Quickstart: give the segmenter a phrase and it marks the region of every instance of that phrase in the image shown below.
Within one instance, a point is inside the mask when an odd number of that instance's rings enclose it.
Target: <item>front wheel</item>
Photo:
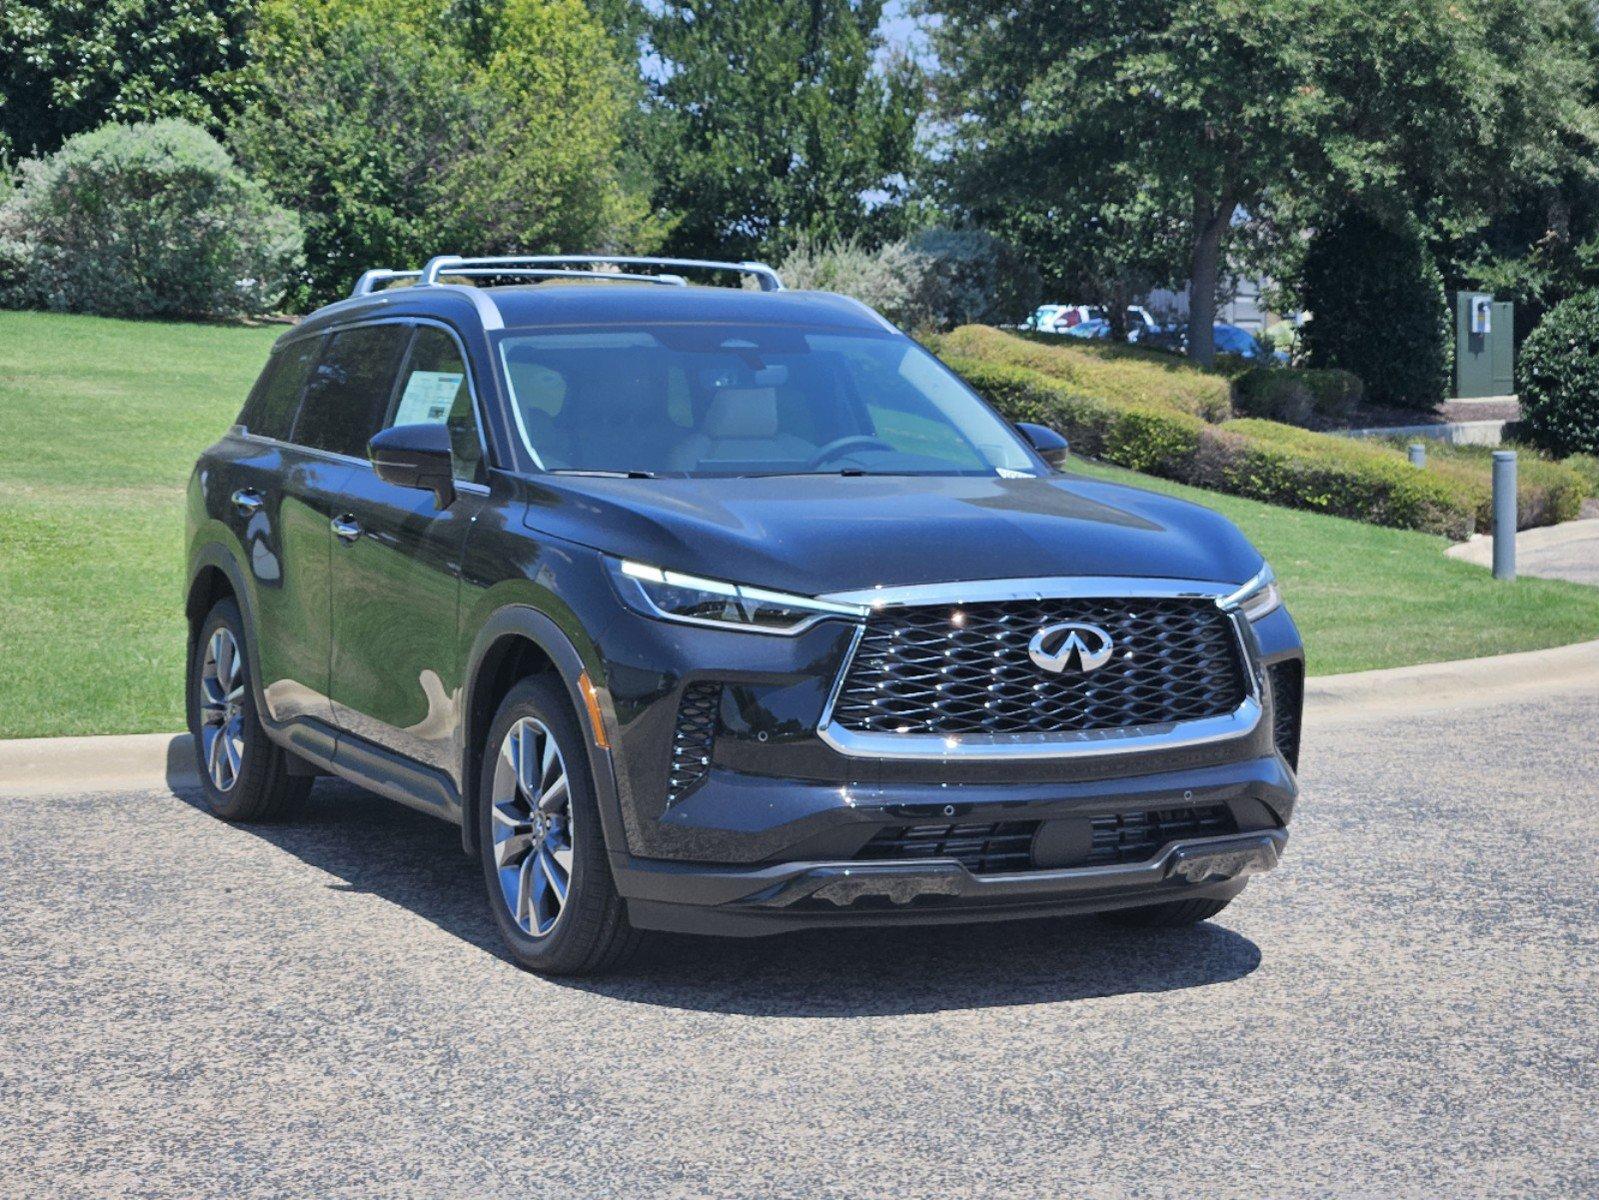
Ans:
[[[630,954],[637,940],[611,876],[584,740],[565,690],[554,676],[542,676],[520,682],[508,693],[492,723],[481,769],[477,803],[482,863],[489,903],[506,944],[521,967],[546,974],[579,975],[611,970]]]

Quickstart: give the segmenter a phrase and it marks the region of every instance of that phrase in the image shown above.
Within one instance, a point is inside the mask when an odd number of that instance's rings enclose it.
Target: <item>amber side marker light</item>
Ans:
[[[583,671],[578,678],[578,686],[590,719],[594,744],[600,748],[609,750],[610,746],[602,718],[597,692],[587,672]]]

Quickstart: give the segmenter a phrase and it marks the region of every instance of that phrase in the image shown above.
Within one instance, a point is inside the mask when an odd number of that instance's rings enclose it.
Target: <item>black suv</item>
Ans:
[[[189,719],[210,806],[228,820],[280,815],[326,772],[460,825],[463,850],[481,860],[491,907],[516,960],[541,972],[589,972],[616,963],[643,929],[753,935],[810,927],[964,921],[1098,911],[1132,924],[1183,924],[1212,916],[1280,854],[1293,804],[1304,663],[1300,640],[1264,561],[1231,524],[1208,510],[1144,491],[1055,472],[1066,443],[1045,427],[1008,424],[935,358],[858,301],[784,289],[768,267],[669,260],[450,257],[413,272],[368,272],[351,298],[323,308],[281,337],[234,427],[199,459],[188,490]],[[737,271],[760,287],[687,287],[679,270]]]

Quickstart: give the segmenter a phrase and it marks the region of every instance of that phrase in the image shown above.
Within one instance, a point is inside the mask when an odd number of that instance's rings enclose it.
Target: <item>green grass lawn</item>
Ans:
[[[192,461],[232,420],[279,329],[132,322],[40,314],[0,313],[0,737],[169,730],[182,726],[182,492]],[[1599,590],[1538,580],[1496,585],[1483,570],[1443,557],[1443,540],[1190,489],[1117,469],[1076,463],[1073,469],[1199,500],[1233,518],[1274,563],[1309,647],[1312,672],[1328,673],[1537,648],[1599,636]]]

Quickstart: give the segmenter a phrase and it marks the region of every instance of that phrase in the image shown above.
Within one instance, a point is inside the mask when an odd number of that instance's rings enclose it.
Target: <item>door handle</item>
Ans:
[[[264,503],[263,497],[254,489],[246,488],[241,488],[232,493],[231,500],[237,511],[243,516],[249,516],[260,510]]]
[[[347,542],[352,542],[363,533],[362,525],[349,513],[333,518],[331,528],[335,535]]]

